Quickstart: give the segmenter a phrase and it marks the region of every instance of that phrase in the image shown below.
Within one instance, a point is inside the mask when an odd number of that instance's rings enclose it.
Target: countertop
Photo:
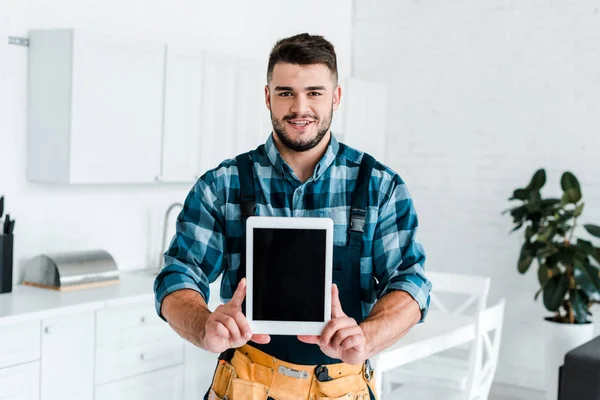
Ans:
[[[134,303],[145,303],[154,308],[153,284],[156,276],[147,272],[131,271],[120,271],[120,284],[110,286],[69,291],[64,292],[18,284],[13,286],[13,292],[0,294],[0,326],[23,322],[50,318],[81,311],[94,310]],[[211,296],[209,307],[214,309],[218,296]]]

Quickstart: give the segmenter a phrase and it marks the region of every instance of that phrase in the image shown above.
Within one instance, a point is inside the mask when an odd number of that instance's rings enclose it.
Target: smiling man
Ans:
[[[269,56],[265,102],[271,114],[273,131],[263,146],[223,163],[203,175],[189,193],[177,222],[176,233],[164,257],[164,267],[155,282],[157,312],[181,336],[197,346],[219,355],[214,377],[205,399],[261,399],[376,398],[369,359],[397,341],[415,324],[424,319],[428,308],[431,285],[424,273],[425,252],[415,239],[418,224],[417,215],[405,184],[396,173],[367,154],[338,142],[330,130],[333,113],[340,104],[343,89],[338,85],[337,62],[334,47],[321,36],[300,34],[277,41]],[[253,335],[242,310],[246,287],[244,235],[245,220],[250,215],[301,217],[330,217],[335,223],[333,263],[337,273],[332,290],[332,318],[319,336]],[[225,302],[212,313],[208,309],[209,285],[222,274],[221,297]]]

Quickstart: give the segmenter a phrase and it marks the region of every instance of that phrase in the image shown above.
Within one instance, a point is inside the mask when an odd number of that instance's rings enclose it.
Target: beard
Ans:
[[[315,115],[305,114],[300,115],[296,113],[287,115],[280,120],[273,117],[272,110],[270,110],[273,129],[282,143],[288,148],[297,152],[305,152],[317,146],[322,140],[329,130],[331,124],[333,112],[333,105],[329,114],[326,118],[322,120]],[[293,140],[286,132],[285,127],[286,121],[299,118],[308,118],[313,119],[315,124],[317,124],[317,134],[313,139],[307,140]]]

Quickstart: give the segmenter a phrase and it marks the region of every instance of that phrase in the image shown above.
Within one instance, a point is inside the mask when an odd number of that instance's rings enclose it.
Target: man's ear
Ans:
[[[268,110],[272,109],[271,108],[270,95],[270,91],[268,85],[265,85],[264,91],[265,93],[265,103]]]
[[[336,111],[339,106],[341,99],[342,94],[342,90],[340,85],[337,85],[333,93],[333,103],[332,105],[333,111]]]

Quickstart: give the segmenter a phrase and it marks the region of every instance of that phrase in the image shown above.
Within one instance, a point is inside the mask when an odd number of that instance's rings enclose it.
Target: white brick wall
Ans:
[[[497,380],[541,390],[542,335],[544,310],[540,302],[532,302],[538,281],[532,271],[523,278],[515,268],[521,234],[508,235],[511,225],[509,216],[500,216],[501,211],[509,206],[507,199],[515,187],[526,184],[534,171],[541,166],[547,168],[548,180],[544,194],[560,194],[559,177],[566,168],[580,179],[586,203],[583,221],[600,223],[600,40],[600,1],[514,0],[354,0],[352,75],[388,85],[388,146],[387,163],[398,171],[408,184],[420,214],[420,237],[428,253],[427,268],[489,275],[494,279],[490,301],[507,297],[506,329]]]

